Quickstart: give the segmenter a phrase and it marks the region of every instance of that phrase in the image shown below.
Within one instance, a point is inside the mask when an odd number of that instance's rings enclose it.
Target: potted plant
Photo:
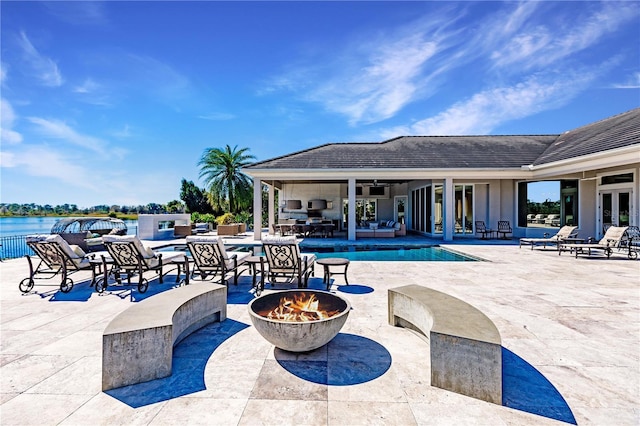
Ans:
[[[236,221],[239,225],[239,233],[245,233],[247,228],[247,223],[249,223],[252,217],[252,216],[249,212],[245,211],[236,214],[235,217]]]
[[[239,232],[239,227],[237,223],[235,223],[235,216],[231,213],[225,213],[215,219],[217,224],[217,233],[220,237],[220,235],[237,235]]]

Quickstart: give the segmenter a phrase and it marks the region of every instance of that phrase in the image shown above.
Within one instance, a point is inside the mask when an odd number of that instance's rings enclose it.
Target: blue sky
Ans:
[[[258,161],[330,142],[379,141],[402,135],[508,134],[557,134],[640,106],[640,2],[338,2],[81,2],[33,2],[1,1],[1,201],[7,203],[76,204],[83,208],[100,204],[135,205],[178,200],[182,177],[201,186],[197,163],[206,147],[248,147]]]

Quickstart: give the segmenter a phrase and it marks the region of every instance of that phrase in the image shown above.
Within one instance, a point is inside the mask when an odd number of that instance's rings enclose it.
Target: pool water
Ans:
[[[445,261],[453,262],[468,261],[480,261],[481,259],[436,246],[420,247],[398,247],[394,246],[390,247],[370,246],[345,246],[319,247],[307,248],[301,247],[303,253],[313,253],[319,258],[341,257],[354,261]],[[227,247],[227,251],[252,251],[252,246],[239,246]],[[190,254],[184,245],[183,246],[167,247],[160,251],[170,251],[179,250]],[[258,253],[260,256],[264,253]]]
[[[480,259],[435,246],[419,247],[385,248],[381,247],[373,248],[364,246],[364,250],[358,250],[360,247],[344,247],[345,250],[338,250],[342,247],[329,247],[330,251],[316,251],[317,249],[307,251],[315,253],[318,258],[339,257],[348,259],[352,261],[449,261],[453,262],[466,261],[479,261]]]

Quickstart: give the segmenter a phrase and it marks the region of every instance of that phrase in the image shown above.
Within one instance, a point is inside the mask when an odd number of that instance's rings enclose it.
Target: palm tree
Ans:
[[[241,171],[242,168],[250,164],[250,160],[254,160],[255,156],[246,153],[249,148],[238,149],[237,145],[232,149],[228,144],[224,149],[216,148],[206,148],[198,164],[201,168],[199,177],[204,179],[205,185],[209,188],[210,194],[214,202],[219,205],[224,202],[228,202],[229,212],[236,213],[242,201],[252,196],[252,183],[250,178]]]

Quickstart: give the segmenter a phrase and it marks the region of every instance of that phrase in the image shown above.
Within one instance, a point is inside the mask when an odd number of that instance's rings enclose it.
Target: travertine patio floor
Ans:
[[[107,392],[101,392],[101,339],[104,328],[116,314],[142,299],[175,286],[175,275],[169,274],[164,285],[152,280],[149,291],[141,296],[133,287],[115,288],[100,297],[88,285],[89,273],[74,274],[75,287],[68,295],[58,292],[55,279],[48,286],[36,286],[37,293],[21,295],[17,283],[29,274],[25,258],[0,262],[1,353],[0,386],[1,395],[0,418],[1,425],[196,424],[219,425],[412,425],[445,424],[530,425],[576,423],[580,425],[639,425],[640,419],[640,262],[622,256],[583,258],[557,254],[556,249],[534,250],[507,243],[460,242],[451,245],[456,250],[487,260],[482,262],[352,262],[349,268],[349,287],[337,276],[330,289],[349,299],[353,309],[345,326],[335,340],[310,354],[294,355],[275,349],[252,328],[246,306],[251,297],[249,276],[243,276],[238,286],[230,285],[227,321],[204,327],[177,346],[174,355],[174,374],[168,378]],[[505,407],[430,387],[428,343],[409,330],[387,325],[387,288],[417,283],[448,293],[476,306],[494,321],[502,336],[505,371],[504,387]],[[320,266],[309,286],[322,289]]]

